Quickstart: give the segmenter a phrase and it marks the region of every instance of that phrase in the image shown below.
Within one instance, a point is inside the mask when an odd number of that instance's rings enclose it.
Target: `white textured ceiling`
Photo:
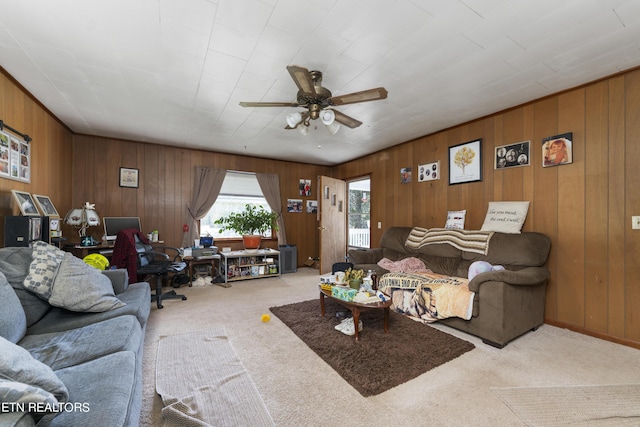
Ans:
[[[439,130],[640,65],[640,0],[625,0],[159,0],[0,0],[0,65],[73,131],[78,133],[326,165],[337,164]],[[337,95],[383,86],[390,92],[387,99],[336,108],[365,123],[356,129],[343,128],[333,137],[318,120],[311,122],[318,127],[305,136],[294,130],[284,130],[286,114],[295,108],[242,108],[238,101],[295,101],[297,89],[285,67],[292,64],[324,72],[323,85]]]

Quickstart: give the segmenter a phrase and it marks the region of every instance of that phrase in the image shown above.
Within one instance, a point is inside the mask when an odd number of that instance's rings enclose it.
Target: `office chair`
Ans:
[[[332,274],[334,274],[338,271],[342,271],[344,272],[350,268],[353,268],[353,263],[347,262],[337,262],[332,265]]]
[[[177,261],[179,256],[179,251],[177,248],[162,246],[155,248],[148,244],[142,242],[136,234],[135,239],[136,252],[138,257],[137,274],[143,276],[155,276],[156,280],[156,290],[154,295],[152,295],[152,301],[155,300],[159,309],[163,308],[162,299],[176,299],[187,300],[186,296],[177,294],[174,290],[162,293],[163,284],[167,281],[169,273],[179,273],[186,269],[187,265],[185,262]],[[157,252],[158,249],[175,251],[176,254],[172,260],[167,253],[161,252]]]

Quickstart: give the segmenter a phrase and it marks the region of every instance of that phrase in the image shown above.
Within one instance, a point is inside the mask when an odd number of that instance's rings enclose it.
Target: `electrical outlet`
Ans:
[[[640,216],[632,216],[632,229],[640,229]]]
[[[380,222],[377,223],[377,228],[380,229],[382,228],[382,223]]]

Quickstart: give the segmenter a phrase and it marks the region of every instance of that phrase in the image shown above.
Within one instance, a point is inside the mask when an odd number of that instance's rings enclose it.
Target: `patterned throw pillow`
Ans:
[[[466,214],[466,210],[461,210],[457,211],[448,211],[447,222],[446,220],[445,228],[450,229],[464,229],[465,218]]]
[[[65,252],[53,246],[41,241],[37,241],[33,243],[32,261],[29,267],[29,273],[24,281],[24,287],[37,295],[41,298],[47,301],[51,295],[51,291],[59,266],[63,259]]]

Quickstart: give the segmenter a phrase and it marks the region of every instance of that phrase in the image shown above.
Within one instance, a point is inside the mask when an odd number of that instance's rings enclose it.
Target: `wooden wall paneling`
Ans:
[[[540,162],[534,167],[535,195],[529,209],[528,217],[533,220],[532,226],[535,230],[549,236],[552,242],[547,265],[551,274],[547,289],[545,304],[545,319],[557,320],[558,314],[558,261],[557,224],[558,189],[557,184],[557,167],[542,168],[542,161],[540,156]],[[534,103],[534,138],[531,149],[542,152],[542,139],[557,134],[558,126],[558,104],[557,97],[553,97]]]
[[[488,201],[492,200],[495,174],[493,170],[494,142],[494,127],[493,119],[487,118],[470,124],[470,133],[483,138],[482,147],[482,181],[468,184],[463,184],[467,190],[465,198],[465,205],[467,210],[465,224],[465,229],[480,229],[484,221],[488,206]]]
[[[533,137],[534,133],[534,107],[530,104],[523,107],[523,124],[522,141],[529,141],[529,166],[522,167],[522,200],[526,200],[530,201],[530,208],[535,195],[534,190],[534,169],[541,164],[541,154],[538,150],[534,149],[535,146]],[[523,231],[534,231],[532,215],[532,210],[530,210],[527,216],[527,218],[523,227]]]
[[[559,283],[558,296],[558,316],[559,320],[578,326],[584,326],[585,308],[584,270],[585,254],[584,244],[585,240],[585,186],[584,182],[585,164],[585,135],[584,131],[585,121],[585,88],[575,90],[558,95],[558,122],[560,133],[573,131],[573,164],[556,166],[558,170],[558,248],[561,255],[558,266],[558,279]]]
[[[414,192],[416,188],[416,179],[415,168],[413,158],[413,144],[406,143],[399,146],[394,151],[396,155],[395,160],[395,176],[392,180],[395,182],[394,189],[394,200],[392,205],[395,219],[394,224],[406,226],[411,226],[413,221],[414,201]],[[401,168],[412,167],[412,173],[411,182],[406,184],[401,184]]]
[[[470,185],[465,183],[459,184],[449,185],[450,168],[449,153],[450,148],[463,143],[469,142],[470,140],[467,129],[465,128],[454,128],[446,132],[448,140],[446,162],[445,160],[446,168],[447,198],[447,209],[443,212],[436,213],[436,217],[440,223],[444,224],[446,212],[449,210],[459,210],[471,208],[465,203],[463,192],[464,187]],[[474,139],[483,135],[474,135],[472,138]]]
[[[625,104],[626,122],[625,169],[625,213],[624,220],[626,224],[625,229],[625,298],[627,302],[624,307],[625,313],[625,337],[640,342],[640,230],[632,230],[631,225],[631,216],[640,215],[640,198],[637,191],[640,187],[640,174],[637,167],[640,163],[640,151],[638,147],[638,135],[640,135],[640,70],[627,74]]]
[[[171,147],[167,147],[164,159],[164,173],[163,177],[164,189],[164,198],[161,209],[164,221],[163,234],[159,239],[171,241],[176,241],[179,239],[178,232],[178,225],[176,222],[176,207],[181,206],[176,202],[179,202],[176,190],[177,186],[175,180],[177,171],[176,166],[177,161],[176,156],[178,149]],[[180,226],[180,232],[182,227]]]
[[[608,292],[607,296],[608,328],[607,332],[614,336],[625,337],[625,315],[627,302],[625,298],[625,232],[626,228],[625,207],[626,188],[625,183],[625,77],[621,76],[609,80],[608,135],[608,170],[607,209],[608,213],[607,234],[607,241],[602,243],[608,247],[607,261],[608,269]]]
[[[144,231],[144,223],[142,222],[144,217],[144,211],[140,211],[139,207],[143,205],[139,199],[142,193],[139,189],[128,188],[119,186],[120,170],[121,167],[138,169],[139,175],[139,186],[143,186],[142,182],[145,171],[143,165],[140,161],[142,154],[140,144],[129,144],[123,141],[110,140],[110,145],[114,145],[114,157],[120,160],[109,169],[109,185],[111,188],[112,197],[109,198],[109,205],[110,209],[115,208],[114,216],[141,216],[141,225]]]
[[[523,191],[523,167],[513,167],[511,168],[497,170],[495,173],[503,175],[502,190],[502,200],[511,201],[517,201],[524,200]],[[523,141],[524,109],[518,108],[504,113],[503,139],[503,145],[510,145]]]
[[[590,330],[606,333],[607,329],[608,311],[607,299],[609,282],[607,278],[608,269],[607,262],[608,246],[602,242],[607,242],[608,205],[607,201],[608,183],[608,83],[603,81],[586,88],[585,144],[585,259],[585,326]]]
[[[494,134],[492,140],[488,142],[492,149],[491,158],[491,169],[492,181],[491,185],[493,196],[489,201],[499,201],[503,200],[504,175],[503,171],[498,171],[494,170],[495,164],[495,148],[499,146],[506,145],[504,134],[504,114],[497,114],[493,120],[493,132]],[[489,187],[489,182],[486,183]]]

